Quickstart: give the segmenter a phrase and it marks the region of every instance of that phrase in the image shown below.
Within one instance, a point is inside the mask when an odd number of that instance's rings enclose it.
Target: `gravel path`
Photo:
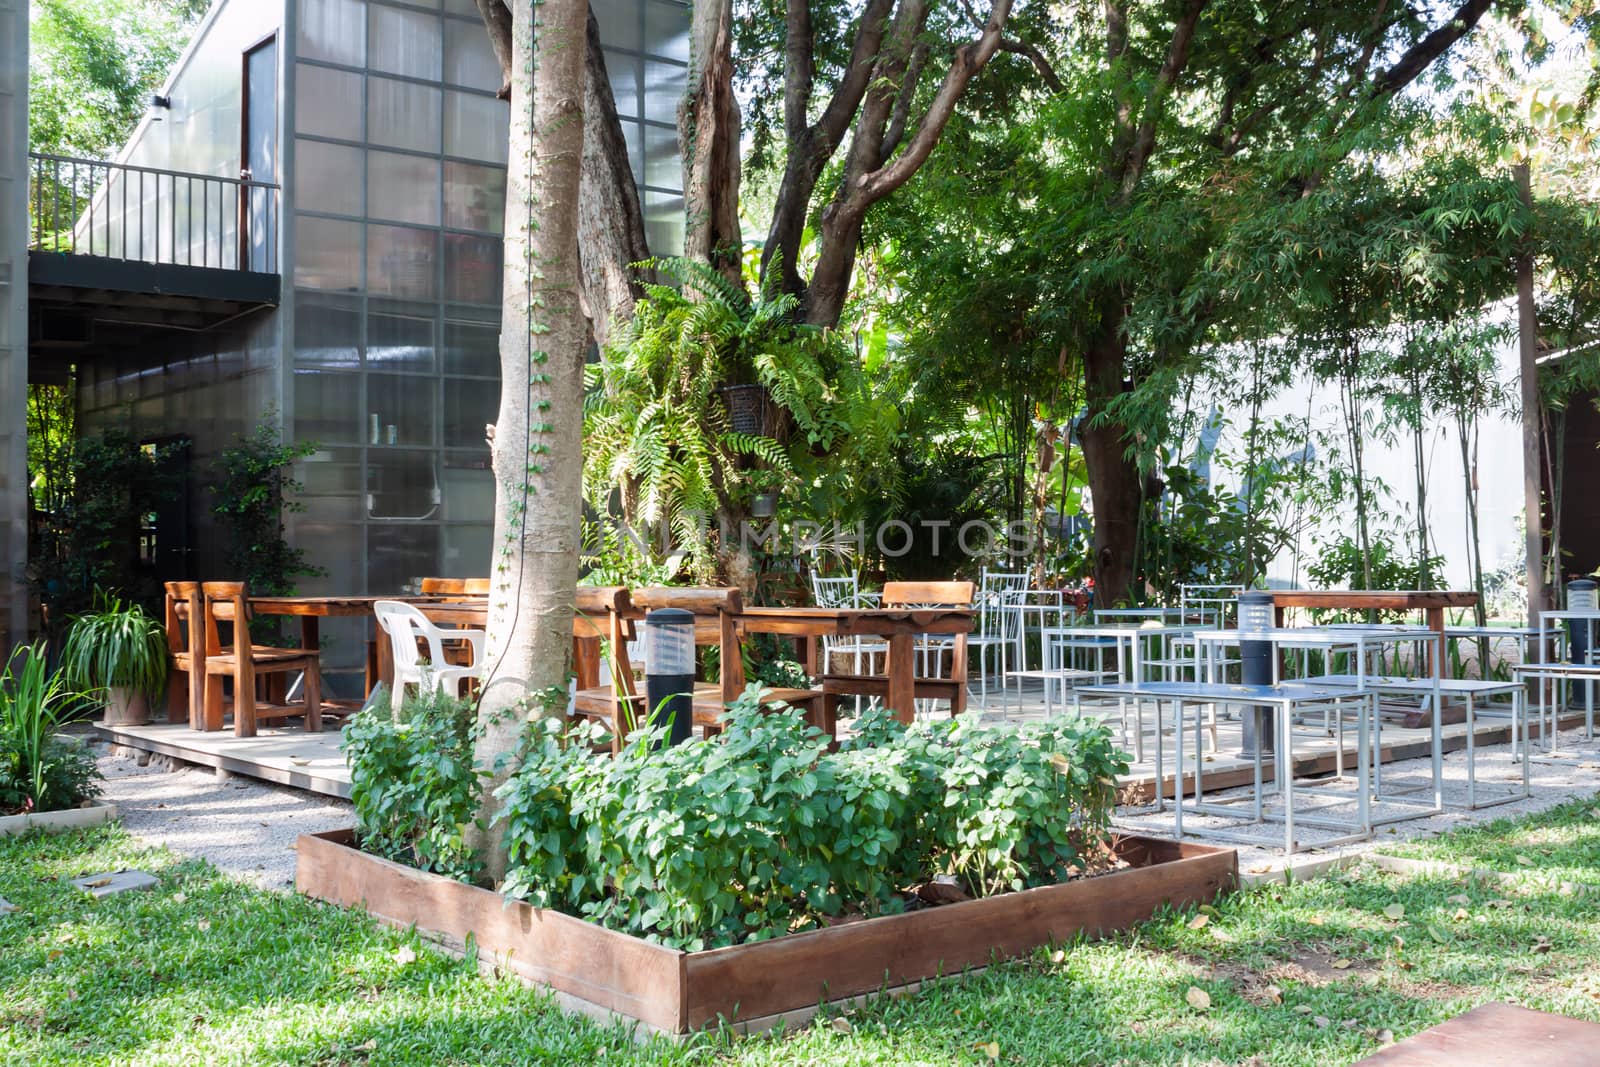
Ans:
[[[122,825],[131,833],[152,844],[163,845],[181,853],[204,858],[219,869],[268,889],[288,890],[293,888],[295,863],[294,843],[298,834],[351,826],[353,820],[349,803],[240,777],[220,777],[209,768],[187,766],[174,770],[160,757],[154,757],[148,766],[138,766],[134,758],[113,754],[106,745],[97,745],[105,799],[117,803]]]

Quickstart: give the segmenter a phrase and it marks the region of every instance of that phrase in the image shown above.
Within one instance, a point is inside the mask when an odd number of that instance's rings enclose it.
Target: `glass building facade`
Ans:
[[[269,154],[282,186],[283,297],[280,306],[235,329],[194,336],[181,350],[130,355],[85,366],[79,395],[84,424],[130,425],[140,438],[188,433],[201,466],[260,417],[275,411],[289,440],[316,442],[318,451],[298,468],[303,510],[288,516],[290,540],[327,573],[300,582],[301,592],[400,593],[424,575],[481,576],[488,574],[494,489],[484,431],[498,409],[498,325],[509,109],[496,95],[501,77],[474,0],[219,0],[170,83],[171,115],[142,125],[125,156],[211,173],[237,173],[242,152],[254,152],[258,172]],[[688,9],[672,0],[594,0],[606,58],[653,249],[670,255],[682,246],[683,204],[674,114],[687,82]],[[275,144],[241,144],[240,123],[268,127],[262,99],[268,44],[275,49]],[[362,627],[325,625],[325,663],[354,669],[361,661]],[[203,494],[196,493],[196,577],[221,576]]]

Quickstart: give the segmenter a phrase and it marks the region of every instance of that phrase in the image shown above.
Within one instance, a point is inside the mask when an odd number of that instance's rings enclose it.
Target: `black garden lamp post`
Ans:
[[[1274,606],[1271,594],[1264,591],[1243,591],[1238,596],[1238,627],[1240,635],[1241,681],[1247,685],[1272,685],[1274,672],[1273,665],[1274,646],[1269,636],[1274,624]],[[1253,759],[1259,749],[1266,756],[1275,756],[1274,719],[1266,706],[1254,706],[1242,715],[1242,758]]]
[[[649,723],[669,725],[668,744],[677,745],[691,736],[695,663],[694,616],[692,612],[676,608],[662,608],[648,612],[645,618],[646,714]]]

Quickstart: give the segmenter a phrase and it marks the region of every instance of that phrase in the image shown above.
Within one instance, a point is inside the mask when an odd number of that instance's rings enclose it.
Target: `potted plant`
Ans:
[[[136,604],[125,604],[116,597],[102,596],[97,601],[96,610],[74,620],[63,647],[61,668],[70,683],[86,692],[104,693],[106,725],[142,725],[150,721],[150,701],[163,693],[168,671],[168,650],[163,626]]]

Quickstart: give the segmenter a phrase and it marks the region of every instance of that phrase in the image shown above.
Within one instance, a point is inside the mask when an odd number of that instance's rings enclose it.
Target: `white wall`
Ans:
[[[1522,541],[1518,526],[1523,507],[1520,422],[1514,412],[1485,415],[1479,423],[1478,471],[1480,540],[1485,571],[1521,553]],[[1432,413],[1425,422],[1428,476],[1428,525],[1434,553],[1444,557],[1444,581],[1450,588],[1472,588],[1465,491],[1459,447],[1453,422],[1447,412]],[[1395,542],[1411,555],[1414,540],[1415,477],[1413,444],[1408,430],[1390,446],[1368,434],[1363,457],[1369,475],[1383,480],[1391,494],[1382,503],[1376,524],[1399,531]],[[1303,378],[1263,406],[1263,418],[1305,419],[1309,411],[1314,440],[1327,436],[1343,439],[1339,390],[1336,383],[1316,383]],[[1300,570],[1295,570],[1295,552],[1283,551],[1268,569],[1268,584],[1277,587],[1309,585],[1303,568],[1316,557],[1317,545],[1327,538],[1356,533],[1353,503],[1346,510],[1317,517],[1300,539]],[[1517,380],[1517,353],[1514,337],[1495,351],[1500,379],[1514,394]],[[1232,412],[1233,426],[1218,445],[1223,452],[1239,455],[1247,414]],[[1217,483],[1235,488],[1237,481],[1215,466]],[[1331,456],[1318,444],[1317,469],[1324,469]],[[1377,413],[1382,400],[1369,400],[1368,409]]]

